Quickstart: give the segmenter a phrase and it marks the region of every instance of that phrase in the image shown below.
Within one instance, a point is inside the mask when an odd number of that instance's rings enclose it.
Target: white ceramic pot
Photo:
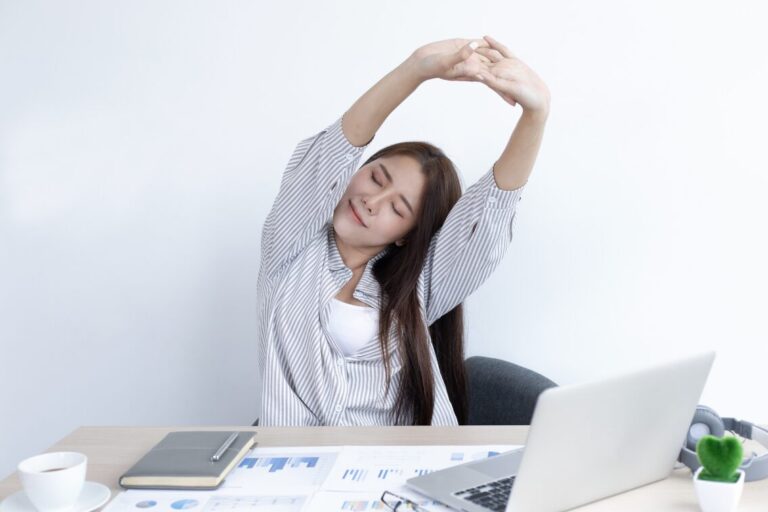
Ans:
[[[739,476],[738,481],[730,483],[705,480],[700,480],[698,477],[704,466],[700,466],[696,471],[693,476],[694,489],[702,512],[736,512],[739,500],[743,490],[745,475],[744,470],[736,469]]]

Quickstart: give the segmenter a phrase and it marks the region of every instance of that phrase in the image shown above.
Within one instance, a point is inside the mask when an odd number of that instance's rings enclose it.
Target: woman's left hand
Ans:
[[[480,47],[474,50],[489,60],[490,64],[484,64],[477,77],[514,107],[518,102],[525,111],[548,114],[550,101],[550,93],[548,87],[536,73],[524,63],[513,55],[504,45],[489,36],[484,36],[490,48]]]
[[[476,82],[481,81],[477,74],[490,63],[488,59],[475,51],[481,47],[490,47],[489,43],[482,39],[470,39],[454,38],[433,42],[422,46],[413,52],[409,60],[419,79],[424,81],[435,78],[453,81],[471,81]]]

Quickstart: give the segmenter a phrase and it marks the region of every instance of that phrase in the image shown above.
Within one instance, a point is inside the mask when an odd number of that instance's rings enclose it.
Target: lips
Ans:
[[[349,202],[350,208],[354,217],[362,226],[367,227],[360,217],[357,213],[351,200]]]

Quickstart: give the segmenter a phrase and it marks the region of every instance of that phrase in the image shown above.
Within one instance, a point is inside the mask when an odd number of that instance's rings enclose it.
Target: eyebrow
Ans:
[[[387,169],[383,164],[384,163],[380,163],[380,166],[387,179],[388,179],[390,183],[394,184],[391,176]],[[401,193],[399,196],[405,203],[409,210],[410,210],[411,214],[414,214],[414,211],[410,203],[405,196]]]

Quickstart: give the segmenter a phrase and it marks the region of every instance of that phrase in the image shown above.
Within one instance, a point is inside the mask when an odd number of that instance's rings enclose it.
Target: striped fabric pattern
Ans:
[[[278,193],[262,228],[260,268],[257,285],[258,359],[256,364],[261,392],[258,408],[259,425],[264,426],[363,425],[391,425],[401,368],[395,328],[391,327],[392,384],[385,395],[385,371],[377,336],[353,356],[345,357],[328,332],[329,302],[352,276],[352,270],[345,266],[336,245],[332,223],[333,213],[371,140],[365,146],[353,146],[342,132],[342,115],[320,132],[298,143],[283,173]],[[418,283],[418,295],[425,324],[430,325],[459,304],[485,281],[501,261],[512,239],[516,207],[524,186],[511,191],[497,188],[492,167],[465,191],[433,238]],[[458,425],[433,351],[430,345],[435,385],[435,404],[432,425]],[[372,273],[373,263],[391,250],[391,246],[370,259],[352,297],[372,307],[380,308],[380,288]]]

